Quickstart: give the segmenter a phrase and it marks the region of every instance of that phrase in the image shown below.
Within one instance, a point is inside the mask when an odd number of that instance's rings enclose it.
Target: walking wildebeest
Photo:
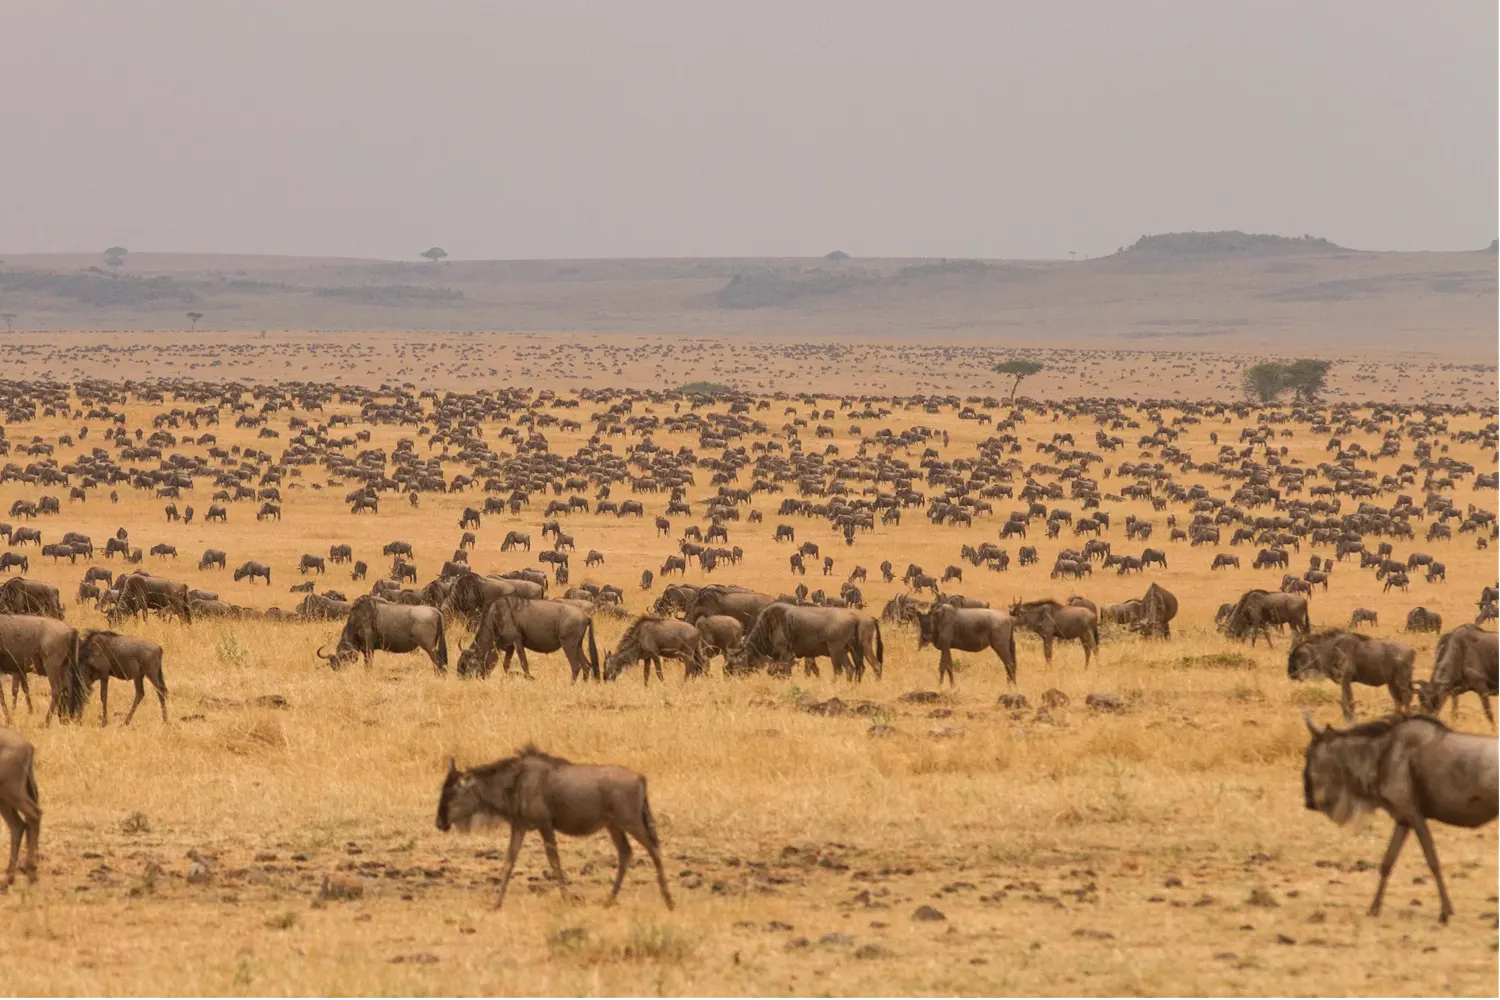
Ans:
[[[1346,720],[1352,721],[1354,717],[1352,685],[1356,683],[1378,687],[1387,687],[1398,710],[1405,710],[1410,703],[1413,687],[1414,651],[1405,645],[1339,629],[1333,629],[1294,640],[1288,658],[1287,675],[1294,680],[1302,680],[1312,676],[1325,676],[1342,686],[1341,704]]]
[[[1078,640],[1083,648],[1086,669],[1097,651],[1099,640],[1098,615],[1087,607],[1061,605],[1055,600],[1046,599],[1027,602],[1018,601],[1010,608],[1010,616],[1017,624],[1030,630],[1042,639],[1045,662],[1051,665],[1053,645],[1056,640]]]
[[[918,650],[933,644],[940,652],[938,683],[946,676],[951,686],[955,684],[952,656],[952,649],[968,652],[979,652],[987,648],[992,649],[1004,666],[1009,685],[1015,686],[1017,664],[1015,648],[1013,620],[1001,612],[989,609],[960,608],[949,602],[935,605],[930,612],[917,614],[919,633]]]
[[[612,681],[621,673],[638,662],[642,663],[645,682],[648,686],[653,664],[659,681],[663,681],[662,658],[678,659],[685,664],[684,680],[706,672],[706,663],[703,657],[702,638],[697,627],[683,620],[646,615],[633,622],[621,636],[617,650],[606,650],[603,659],[603,680]]]
[[[730,653],[727,668],[734,673],[746,673],[771,663],[784,664],[787,671],[795,659],[803,659],[805,673],[817,674],[817,657],[829,657],[836,675],[846,672],[852,681],[862,680],[867,658],[872,664],[878,679],[883,673],[883,643],[877,619],[853,610],[827,607],[803,606],[777,602],[768,605],[760,613],[739,647]]]
[[[34,748],[20,733],[10,729],[0,729],[0,814],[8,826],[11,837],[9,860],[5,883],[7,887],[14,883],[23,836],[25,840],[27,859],[20,869],[33,884],[37,878],[37,858],[41,813],[38,790],[34,775]]]
[[[101,726],[108,724],[108,683],[111,678],[132,681],[135,687],[135,699],[123,722],[128,726],[145,695],[144,684],[149,680],[156,691],[161,707],[163,722],[167,721],[167,691],[162,670],[162,647],[151,639],[121,635],[111,631],[85,630],[79,636],[78,661],[86,698],[94,683],[99,682],[101,702]]]
[[[1424,607],[1418,606],[1410,611],[1407,617],[1405,630],[1409,632],[1442,632],[1442,617],[1438,613],[1430,611]]]
[[[333,653],[325,654],[320,646],[316,654],[319,658],[328,660],[330,667],[336,670],[357,656],[363,656],[367,668],[371,666],[374,652],[407,653],[420,649],[428,654],[439,672],[447,672],[448,653],[441,612],[431,606],[398,604],[378,601],[367,594],[355,601]]]
[[[81,714],[85,695],[78,665],[78,630],[52,618],[26,614],[0,614],[0,674],[12,674],[12,705],[7,707],[0,691],[0,704],[8,723],[19,691],[25,694],[29,712],[33,710],[27,674],[34,673],[47,677],[51,691],[45,723],[49,725],[54,713],[65,719],[75,719]]]
[[[1457,716],[1457,698],[1464,692],[1474,692],[1480,699],[1486,717],[1493,727],[1497,723],[1489,701],[1490,696],[1500,694],[1500,641],[1496,634],[1471,624],[1465,624],[1443,635],[1437,644],[1433,670],[1429,682],[1418,682],[1419,698],[1423,711],[1436,716],[1447,699],[1452,698],[1454,702],[1453,715]]]
[[[1257,588],[1246,592],[1235,605],[1225,620],[1223,626],[1226,634],[1231,638],[1241,639],[1249,635],[1253,647],[1258,636],[1264,635],[1269,646],[1271,642],[1270,625],[1289,625],[1297,632],[1305,636],[1311,632],[1307,598],[1303,595],[1265,591]]]
[[[517,756],[460,772],[452,758],[440,797],[436,824],[439,831],[469,831],[477,818],[486,816],[504,819],[512,830],[495,908],[501,908],[526,832],[535,828],[542,838],[549,863],[565,897],[569,887],[558,856],[555,833],[584,837],[606,828],[617,851],[619,868],[609,900],[616,899],[632,857],[628,837],[634,837],[646,850],[656,868],[659,888],[669,910],[673,905],[661,858],[660,842],[647,797],[646,779],[637,773],[611,765],[576,764],[545,754],[528,744]]]
[[[531,540],[529,534],[514,530],[510,530],[507,534],[499,547],[502,552],[520,548],[529,552],[531,548]]]
[[[1377,807],[1384,809],[1396,823],[1380,868],[1380,880],[1368,914],[1378,917],[1387,882],[1409,833],[1414,829],[1436,884],[1441,904],[1439,920],[1445,924],[1454,911],[1443,880],[1428,819],[1472,830],[1496,819],[1500,806],[1496,792],[1500,782],[1496,738],[1452,731],[1434,718],[1392,716],[1341,731],[1330,728],[1316,729],[1309,714],[1304,716],[1312,739],[1305,752],[1304,793],[1306,808],[1324,813],[1340,825]]]
[[[460,676],[487,677],[492,670],[499,652],[504,651],[503,669],[508,673],[512,656],[518,656],[524,676],[530,678],[527,650],[544,654],[562,651],[568,660],[574,682],[580,674],[600,680],[600,666],[593,621],[589,613],[573,603],[526,598],[512,594],[499,596],[490,602],[475,632],[473,645],[461,649],[457,668]]]

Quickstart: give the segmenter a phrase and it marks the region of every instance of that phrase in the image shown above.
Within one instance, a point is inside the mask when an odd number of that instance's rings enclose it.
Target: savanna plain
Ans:
[[[881,581],[877,565],[962,566],[964,579],[943,586],[1005,609],[1015,600],[1084,595],[1100,604],[1140,596],[1152,581],[1172,589],[1182,604],[1168,641],[1108,629],[1091,667],[1075,643],[1060,643],[1050,667],[1031,633],[1019,633],[1016,688],[991,653],[959,654],[956,685],[937,685],[937,654],[908,629],[885,622],[883,675],[767,677],[685,679],[679,663],[645,686],[636,667],[611,683],[571,682],[562,655],[531,654],[533,680],[497,670],[484,681],[438,674],[420,652],[332,670],[314,652],[337,636],[339,623],[256,619],[124,622],[119,629],[161,642],[170,694],[165,724],[150,693],[127,728],[130,684],[113,683],[110,725],[100,727],[97,691],[79,723],[42,725],[46,681],[36,678],[37,712],[19,706],[14,723],[34,744],[43,816],[40,878],[0,896],[5,952],[0,990],[14,994],[1081,994],[1494,995],[1497,945],[1497,830],[1434,829],[1457,916],[1440,926],[1435,888],[1414,844],[1407,846],[1379,918],[1365,915],[1390,827],[1383,814],[1340,828],[1302,804],[1303,712],[1342,725],[1333,684],[1287,679],[1288,634],[1252,648],[1217,631],[1214,611],[1252,587],[1279,588],[1282,570],[1252,570],[1253,548],[1170,542],[1165,518],[1191,519],[1187,504],[1107,498],[1114,552],[1136,552],[1122,529],[1127,514],[1151,521],[1169,567],[1065,581],[1048,577],[1057,550],[1082,541],[1031,531],[1039,562],[999,573],[960,560],[960,546],[995,541],[1013,499],[966,527],[931,524],[918,506],[846,544],[824,519],[776,514],[792,483],[756,494],[727,532],[745,559],[707,574],[690,562],[686,583],[733,583],[780,595],[801,582],[835,593],[857,564],[870,570],[863,597],[873,614],[905,587]],[[312,464],[286,473],[282,519],[256,521],[254,502],[230,503],[226,523],[203,523],[212,481],[183,492],[199,519],[169,524],[153,491],[102,487],[34,522],[49,543],[71,529],[102,543],[123,525],[134,547],[173,543],[179,557],[146,557],[144,568],[250,608],[295,608],[298,558],[347,542],[376,579],[391,566],[381,546],[408,540],[424,584],[458,545],[462,509],[482,505],[483,490],[382,496],[379,514],[352,515],[343,495],[356,485]],[[608,837],[559,841],[578,902],[564,900],[533,834],[501,911],[493,908],[506,833],[440,834],[434,816],[450,754],[464,767],[504,757],[528,742],[573,760],[617,763],[645,774],[678,908],[665,909],[641,851],[615,907],[603,907],[615,869]],[[959,417],[965,404],[1002,422],[1013,407],[999,403],[869,401],[889,414],[853,418],[837,396],[784,396],[746,414],[768,428],[728,445],[789,444],[792,421],[805,451],[881,454],[875,431],[930,427],[934,439],[892,449],[916,467],[930,447],[944,460],[971,457],[996,426]],[[1314,628],[1344,626],[1357,606],[1378,611],[1376,634],[1411,644],[1425,678],[1437,636],[1402,632],[1407,612],[1417,604],[1442,614],[1446,629],[1474,619],[1480,589],[1496,582],[1496,557],[1470,534],[1424,543],[1423,526],[1395,552],[1428,551],[1447,564],[1447,580],[1390,591],[1350,559],[1310,599]],[[1122,445],[1090,468],[1106,495],[1134,482],[1120,462],[1162,462],[1161,446],[1138,443],[1162,421],[1200,464],[1270,413],[1282,463],[1328,463],[1330,436],[1368,450],[1358,465],[1396,476],[1417,442],[1379,459],[1381,432],[1318,433],[1284,407],[1209,415],[1127,401]],[[575,513],[561,520],[577,543],[571,583],[616,583],[634,616],[662,591],[641,591],[641,570],[658,570],[715,489],[697,468],[692,517],[675,516],[666,538],[652,526],[668,498],[615,484],[613,500],[641,499],[645,518]],[[348,453],[413,439],[418,456],[441,455],[417,424],[366,423],[353,390],[316,410],[272,409],[262,429],[237,427],[227,403],[216,426],[164,426],[178,441],[162,453],[207,454],[198,434],[277,456],[300,431],[342,413],[371,438]],[[519,513],[485,514],[469,562],[481,574],[538,566],[542,494]],[[1017,490],[1059,432],[1091,451],[1099,423],[1077,408],[1035,403],[1016,427]],[[96,446],[110,422],[60,412],[5,424],[13,447],[40,439],[61,463]],[[1495,471],[1493,398],[1448,420],[1433,448],[1484,473]],[[550,452],[574,455],[616,398],[564,408],[542,399],[532,413],[581,421],[577,430],[539,422]],[[46,559],[30,548],[30,575],[60,588],[71,625],[104,627],[102,615],[73,597],[88,562]],[[161,402],[128,387],[124,427],[150,434],[158,414],[197,408],[163,385]],[[794,578],[772,529],[784,521],[835,561]],[[271,564],[273,584],[231,581],[229,570],[195,568],[205,548]],[[666,395],[634,400],[634,416],[725,413],[729,403]],[[658,427],[649,437],[662,448],[718,455],[693,432]],[[1461,475],[1445,496],[1494,511],[1496,491]],[[1173,479],[1227,498],[1238,483],[1168,464]],[[510,454],[515,414],[478,427],[492,450]],[[0,505],[59,491],[9,479],[0,484]],[[1356,688],[1361,720],[1391,710],[1384,689]],[[1465,695],[1455,728],[1491,731],[1475,699]],[[626,621],[597,615],[600,651],[614,647]],[[367,592],[332,563],[316,587]],[[498,551],[511,529],[532,534],[532,552]],[[1244,569],[1209,570],[1216,553],[1240,554]],[[1333,548],[1302,543],[1291,569]],[[469,633],[453,619],[447,633],[454,657]],[[1115,694],[1112,711],[1086,707],[1088,694]],[[641,435],[603,437],[619,455]],[[1024,710],[999,703],[1010,692],[1028,697]],[[1069,703],[1042,709],[1049,688]],[[444,478],[473,469],[449,459]]]

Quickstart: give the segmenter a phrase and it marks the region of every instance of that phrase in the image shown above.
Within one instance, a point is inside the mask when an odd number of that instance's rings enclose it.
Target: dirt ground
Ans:
[[[679,665],[646,687],[634,671],[612,684],[569,683],[562,656],[533,656],[534,681],[498,672],[484,682],[437,675],[419,653],[332,672],[313,655],[336,625],[263,621],[129,624],[166,647],[167,723],[149,692],[130,728],[121,724],[130,685],[112,685],[112,724],[100,729],[96,698],[81,725],[43,725],[21,705],[15,723],[35,744],[44,817],[41,879],[0,896],[7,994],[593,994],[1494,995],[1497,983],[1497,828],[1435,830],[1457,917],[1440,927],[1435,888],[1414,846],[1401,858],[1381,917],[1365,915],[1390,826],[1383,815],[1344,829],[1302,806],[1303,709],[1336,724],[1336,688],[1287,680],[1285,636],[1270,649],[1229,642],[1212,627],[1215,608],[1253,586],[1277,587],[1281,571],[1240,570],[1209,571],[1213,551],[1166,540],[1165,514],[1130,500],[1106,507],[1154,520],[1170,569],[1072,584],[1047,579],[1053,552],[1074,540],[1039,541],[1040,565],[997,574],[966,565],[962,591],[1004,608],[1016,599],[1082,593],[1103,604],[1164,584],[1183,601],[1170,643],[1107,633],[1095,666],[1064,644],[1049,667],[1031,636],[1019,639],[1021,710],[1000,706],[1005,674],[990,655],[962,654],[956,687],[938,689],[935,652],[888,626],[884,674],[855,687],[828,676],[684,681]],[[647,338],[638,358],[603,361],[604,337],[583,351],[547,338],[435,338],[413,335],[361,340],[357,361],[315,337],[217,344],[218,358],[176,350],[114,355],[65,339],[13,358],[7,376],[157,373],[212,377],[393,379],[476,388],[504,377],[465,378],[484,363],[534,385],[674,383],[718,372],[743,344]],[[314,466],[288,488],[283,521],[258,523],[249,504],[232,505],[227,524],[166,524],[159,501],[121,485],[118,506],[99,491],[38,522],[48,540],[72,528],[101,541],[123,524],[138,547],[171,541],[182,554],[146,567],[252,608],[293,607],[296,558],[344,541],[379,574],[384,542],[410,540],[425,583],[458,542],[458,513],[479,494],[424,495],[418,510],[392,498],[376,516],[354,516]],[[493,760],[532,740],[563,757],[619,763],[646,774],[678,908],[666,911],[639,853],[616,908],[601,906],[614,872],[607,837],[561,841],[562,862],[583,900],[564,902],[535,839],[528,840],[504,910],[492,910],[505,833],[439,834],[433,819],[449,754],[463,765]],[[994,539],[999,520],[935,528],[915,511],[847,547],[822,521],[777,517],[778,494],[761,495],[765,523],[729,525],[746,561],[711,577],[778,594],[795,585],[771,529],[782,519],[834,556],[833,588],[859,563],[872,571],[864,595],[874,611],[901,589],[873,572],[882,558],[941,571],[963,544]],[[1407,609],[1424,604],[1451,626],[1473,619],[1479,588],[1496,580],[1495,555],[1465,536],[1411,546],[1446,561],[1449,580],[1385,594],[1371,574],[1345,562],[1311,602],[1314,626],[1344,625],[1355,606],[1379,610],[1378,634],[1411,643],[1425,678],[1436,637],[1401,633]],[[964,354],[933,364],[922,350],[839,344],[807,357],[784,355],[743,384],[824,392],[927,374],[966,392]],[[1047,375],[1023,391],[1051,396],[1180,390],[1191,398],[1214,395],[1237,358],[1076,357],[1077,387]],[[675,548],[645,520],[576,514],[566,522],[581,552],[598,548],[607,562],[573,580],[619,583],[636,613],[650,602],[635,581]],[[1436,399],[1494,397],[1494,376],[1422,363],[1354,360],[1335,369],[1336,388],[1359,398],[1415,387]],[[484,518],[472,563],[481,573],[535,565],[535,553],[499,553],[506,530],[538,531],[539,510]],[[899,408],[882,426],[929,425],[951,432],[943,458],[971,453],[987,426]],[[71,599],[84,568],[32,553],[32,575],[61,587],[71,623],[99,627],[102,617]],[[273,565],[271,587],[193,568],[207,546]],[[1025,463],[1059,430],[1092,440],[1093,421],[1035,419],[1022,430]],[[1211,429],[1233,441],[1238,422],[1183,426],[1179,447],[1207,456]],[[12,441],[77,432],[76,422],[50,418],[5,426]],[[1326,440],[1297,423],[1287,460],[1327,461]],[[1495,510],[1498,495],[1466,477],[1452,499]],[[1455,442],[1448,455],[1494,472],[1494,451]],[[572,454],[591,428],[547,431],[552,451]],[[1390,709],[1385,690],[1358,689],[1362,719]],[[1489,732],[1476,700],[1467,695],[1454,726]],[[217,443],[276,447],[223,421]],[[373,426],[371,446],[388,449],[415,429]],[[11,480],[0,484],[0,505],[40,491]],[[1119,695],[1120,712],[1087,709],[1090,692]],[[599,619],[600,647],[613,647],[623,623]],[[333,566],[321,586],[363,592]],[[657,433],[661,447],[699,446],[695,436]],[[1494,411],[1452,419],[1455,430],[1492,422]],[[851,453],[859,445],[840,418],[834,443]],[[131,403],[132,428],[164,408]],[[1049,688],[1069,697],[1065,708],[1039,708]],[[1384,474],[1412,457],[1404,455],[1372,463]],[[1344,435],[1376,452],[1377,436]],[[270,421],[287,435],[287,410]]]

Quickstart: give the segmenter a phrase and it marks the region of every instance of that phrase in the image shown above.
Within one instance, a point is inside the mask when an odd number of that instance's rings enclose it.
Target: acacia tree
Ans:
[[[1263,406],[1272,405],[1285,388],[1283,378],[1285,366],[1276,362],[1262,362],[1251,367],[1245,371],[1242,380],[1243,389],[1247,397]]]
[[[1300,359],[1283,367],[1282,381],[1285,387],[1293,391],[1298,402],[1313,403],[1325,391],[1327,378],[1332,362],[1314,359]]]
[[[17,318],[17,314],[8,312],[0,315],[0,320],[3,320],[6,326],[7,333],[13,331],[13,321]]]
[[[195,311],[191,311],[185,314],[190,322],[190,330],[195,331],[197,322],[203,318],[203,313]]]
[[[433,246],[419,255],[431,262],[435,263],[448,256],[447,252],[440,247]]]
[[[1039,373],[1045,368],[1041,362],[1025,358],[1006,361],[995,365],[992,370],[997,373],[1014,377],[1010,398],[1013,402],[1020,383],[1025,378]]]
[[[118,246],[113,246],[104,250],[105,260],[106,264],[116,271],[123,265],[125,255],[129,252],[126,248]]]

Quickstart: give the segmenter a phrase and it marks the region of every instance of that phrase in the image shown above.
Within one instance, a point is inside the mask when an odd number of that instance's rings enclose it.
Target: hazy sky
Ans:
[[[457,258],[823,254],[1042,257],[1105,253],[1148,232],[1224,229],[1323,236],[1362,249],[1470,249],[1497,236],[1497,17],[1495,0],[1398,0],[971,2],[619,2],[380,0],[0,1],[7,89],[0,108],[0,252],[96,250],[117,243],[132,249],[408,257],[435,243]]]

